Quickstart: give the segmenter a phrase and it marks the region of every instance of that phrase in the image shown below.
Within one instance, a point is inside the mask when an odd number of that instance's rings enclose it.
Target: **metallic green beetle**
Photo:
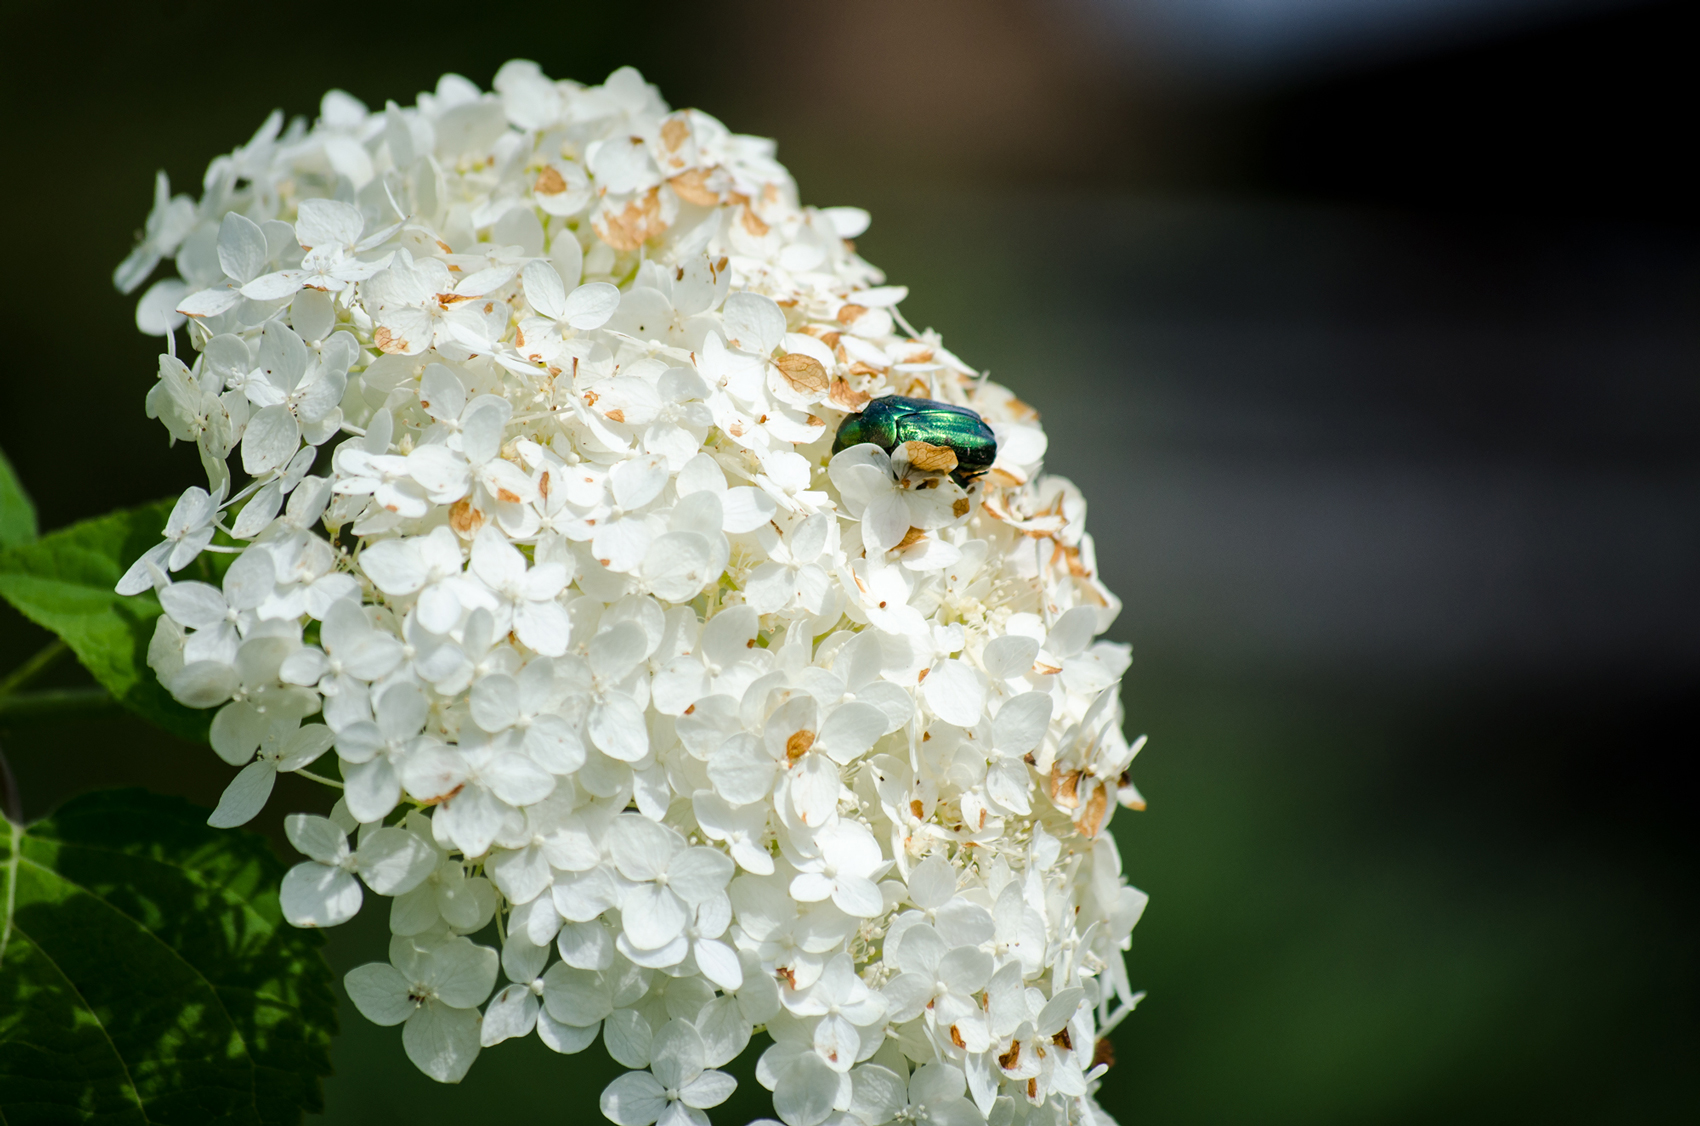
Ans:
[[[992,431],[977,413],[967,408],[933,400],[900,396],[887,396],[871,400],[860,414],[850,415],[840,424],[831,450],[835,454],[856,444],[873,443],[889,453],[903,443],[916,440],[950,449],[956,455],[957,465],[950,475],[956,483],[965,487],[990,469],[996,457],[997,441]]]

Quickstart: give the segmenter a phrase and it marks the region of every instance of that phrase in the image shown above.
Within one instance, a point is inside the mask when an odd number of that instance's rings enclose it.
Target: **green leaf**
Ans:
[[[174,501],[118,511],[59,530],[32,543],[0,553],[0,594],[29,619],[64,639],[96,680],[125,707],[185,738],[206,742],[211,714],[186,707],[171,698],[147,665],[146,654],[160,608],[154,595],[120,596],[113,589],[131,562],[158,542]],[[205,557],[176,577],[214,581]]]
[[[335,1001],[320,932],[295,929],[283,921],[276,891],[283,869],[262,837],[205,826],[206,811],[179,799],[124,789],[84,795],[26,831],[0,819],[0,1107],[0,1122],[13,1126],[41,1123],[222,1123],[285,1126],[322,1109],[321,1079],[330,1072],[328,1043],[335,1030]]]
[[[0,550],[34,542],[38,534],[37,515],[32,501],[24,490],[4,452],[0,450]]]

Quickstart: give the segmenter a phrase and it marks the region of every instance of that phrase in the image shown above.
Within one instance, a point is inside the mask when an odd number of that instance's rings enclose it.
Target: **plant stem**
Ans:
[[[98,714],[114,708],[117,703],[102,687],[84,687],[82,688],[50,689],[31,692],[0,694],[0,721],[35,720],[47,718],[74,717],[90,714]]]
[[[0,681],[0,700],[6,698],[25,686],[48,667],[63,653],[69,648],[62,639],[56,638],[32,656],[23,664]]]
[[[336,789],[344,789],[343,783],[304,769],[299,769],[293,772],[300,776]]]

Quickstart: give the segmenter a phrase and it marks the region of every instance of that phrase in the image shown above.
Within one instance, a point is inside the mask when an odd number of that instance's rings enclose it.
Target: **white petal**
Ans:
[[[565,311],[566,292],[561,275],[552,264],[542,261],[534,261],[527,264],[522,273],[522,281],[526,299],[539,314],[551,320],[561,319]],[[565,238],[576,243],[569,232]]]
[[[627,512],[636,510],[655,498],[665,486],[669,477],[665,461],[657,457],[645,457],[627,460],[616,464],[610,472],[609,481],[616,503]]]
[[[743,983],[743,973],[736,953],[728,946],[717,940],[700,940],[692,947],[696,960],[704,976],[721,988],[729,991],[739,989]]]
[[[344,976],[344,986],[351,1000],[367,1019],[381,1026],[392,1026],[405,1020],[414,1012],[415,1004],[409,996],[410,983],[392,964],[373,962],[357,967]]]
[[[588,922],[619,903],[619,895],[610,872],[604,868],[594,868],[582,874],[557,877],[551,894],[556,908],[565,919],[575,922]]]
[[[634,1009],[618,1009],[607,1018],[603,1026],[604,1042],[610,1056],[624,1066],[635,1069],[647,1067],[650,1061],[650,1049],[653,1033],[647,1020]]]
[[[764,490],[751,486],[741,486],[727,490],[722,500],[724,515],[724,530],[729,533],[738,534],[750,532],[768,523],[777,512],[777,504]]]
[[[408,1019],[403,1032],[403,1044],[409,1059],[426,1074],[439,1082],[457,1083],[464,1077],[480,1051],[480,1016],[475,1010],[454,1008],[432,1002],[421,1007]]]
[[[818,1126],[832,1113],[839,1089],[839,1075],[813,1051],[807,1051],[797,1056],[779,1076],[773,1098],[775,1109],[787,1126]]]
[[[523,578],[525,573],[525,559],[494,525],[486,525],[475,539],[470,558],[470,569],[494,591],[515,587]]]
[[[554,774],[569,774],[583,766],[586,759],[585,749],[578,733],[565,719],[555,715],[543,715],[533,721],[525,736],[525,750],[540,766]]]
[[[682,1087],[701,1075],[704,1059],[704,1048],[701,1036],[689,1021],[682,1019],[669,1020],[656,1034],[651,1045],[651,1070],[656,1080],[668,1088]]]
[[[365,763],[344,766],[345,799],[352,815],[362,823],[376,822],[388,815],[400,799],[402,786],[395,769],[387,759],[379,758]]]
[[[653,880],[669,872],[671,863],[682,850],[684,843],[674,831],[639,815],[624,814],[615,818],[607,830],[607,848],[622,876],[635,881]]]
[[[515,922],[510,928],[501,955],[501,964],[510,981],[528,983],[540,976],[548,959],[548,944],[533,944],[523,932],[525,927]]]
[[[482,730],[492,733],[503,731],[519,720],[519,683],[509,676],[500,673],[483,677],[473,685],[470,700],[471,716]]]
[[[319,198],[311,198],[300,201],[295,228],[297,237],[302,246],[308,248],[327,246],[350,246],[357,241],[365,223],[359,209],[342,201]]]
[[[962,1097],[966,1089],[966,1080],[960,1068],[949,1062],[932,1062],[920,1066],[911,1077],[909,1087],[909,1098],[914,1103],[935,1104]]]
[[[871,1123],[884,1123],[896,1117],[907,1105],[906,1081],[888,1068],[877,1064],[868,1064],[855,1068],[852,1073],[853,1095],[851,1113],[863,1121]]]
[[[1000,680],[1009,679],[1023,675],[1030,671],[1039,650],[1039,645],[1036,639],[1014,634],[1010,634],[993,639],[985,646],[983,661],[989,675]]]
[[[144,335],[157,336],[173,332],[185,322],[184,314],[175,311],[188,292],[188,285],[176,278],[167,278],[157,281],[147,289],[137,303],[135,317],[136,326]]]
[[[562,316],[574,329],[587,330],[598,328],[607,322],[619,306],[621,299],[620,291],[613,285],[602,282],[593,282],[576,288],[565,300]]]
[[[469,468],[464,458],[443,446],[428,445],[417,448],[407,455],[407,471],[409,476],[429,493],[436,503],[450,503],[463,497],[470,485]]]
[[[368,886],[381,895],[394,896],[406,893],[416,887],[430,874],[436,863],[436,852],[417,835],[399,827],[392,826],[379,829],[364,838],[356,854],[358,870]]]
[[[190,294],[179,302],[175,311],[190,317],[201,318],[215,317],[236,306],[244,296],[239,291],[226,285],[220,285]]]
[[[222,660],[216,661],[191,661],[166,680],[162,678],[162,683],[179,702],[194,708],[211,707],[228,699],[239,686],[234,669]]]
[[[885,490],[874,496],[862,514],[864,543],[874,550],[886,551],[896,546],[908,532],[911,525],[909,508],[900,497],[890,490]]]
[[[476,786],[467,786],[457,795],[443,802],[436,816],[436,823],[441,826],[439,830],[468,856],[480,856],[487,850],[501,829],[508,808],[485,788]]]
[[[1048,1001],[1035,1022],[1035,1026],[1042,1035],[1052,1036],[1063,1028],[1079,1009],[1084,997],[1084,991],[1079,987],[1071,987],[1060,991]]]
[[[803,872],[792,877],[789,888],[790,895],[799,902],[810,903],[827,899],[833,894],[834,882],[830,877],[818,872]]]
[[[615,694],[591,708],[587,728],[593,744],[609,757],[625,762],[638,762],[648,753],[648,733],[642,712],[633,701],[623,695]]]
[[[933,669],[922,686],[923,694],[931,711],[947,722],[963,728],[973,727],[982,717],[985,701],[986,685],[979,672],[963,661],[951,659],[943,661]]]
[[[271,272],[254,279],[241,287],[240,295],[257,301],[275,301],[290,297],[301,290],[305,272],[297,269]]]
[[[736,1091],[736,1080],[726,1072],[711,1070],[704,1072],[681,1089],[681,1101],[692,1108],[703,1109],[719,1106]]]
[[[410,541],[393,539],[370,544],[359,553],[360,567],[380,590],[392,596],[402,596],[418,592],[425,584],[428,574],[418,553]]]
[[[758,742],[747,736],[731,738],[709,758],[709,780],[721,797],[736,805],[744,805],[764,798],[774,786],[774,773],[779,767]]]
[[[516,609],[514,619],[515,633],[523,644],[539,654],[550,657],[557,657],[566,653],[570,640],[571,622],[564,607],[553,601],[528,601],[520,604]]]
[[[1003,705],[993,722],[993,743],[1001,753],[1018,755],[1023,754],[1037,747],[1048,727],[1053,709],[1053,701],[1049,693],[1027,692],[1012,698]]]
[[[723,853],[709,847],[697,846],[686,850],[672,859],[666,868],[669,888],[689,905],[700,904],[723,891],[735,871],[734,862]]]
[[[575,968],[591,970],[607,969],[613,962],[614,944],[606,927],[600,921],[568,922],[561,925],[556,944],[558,952],[565,963]],[[627,1064],[633,1067],[647,1066],[647,1057],[642,1064]]]
[[[348,855],[346,832],[332,820],[321,816],[297,813],[285,817],[286,836],[296,849],[321,864],[335,866]]]
[[[521,754],[503,754],[486,764],[481,771],[481,778],[497,796],[511,805],[522,808],[540,801],[547,797],[555,786],[554,776]]]
[[[476,944],[462,936],[446,942],[432,952],[432,976],[437,995],[445,1005],[469,1009],[483,1003],[493,989],[499,964],[499,956],[494,949]]]
[[[544,976],[544,1004],[551,1015],[559,1021],[578,1027],[594,1026],[613,1012],[609,991],[600,974],[556,963]]]
[[[778,346],[784,337],[786,324],[784,313],[770,297],[748,292],[736,292],[727,298],[721,311],[731,346],[765,357]]]
[[[179,582],[167,586],[159,592],[161,604],[167,614],[176,622],[192,629],[207,629],[221,624],[231,610],[223,594],[216,588],[202,582]]]
[[[841,875],[836,880],[832,898],[835,905],[852,917],[863,918],[872,918],[880,914],[883,909],[883,900],[878,887],[869,879]]]
[[[899,974],[886,983],[882,991],[888,1006],[888,1018],[894,1023],[904,1023],[922,1014],[927,1003],[933,998],[935,983],[930,975],[914,972]]]
[[[793,771],[790,783],[793,807],[806,825],[822,826],[836,809],[841,783],[838,768],[825,755],[811,753],[805,756]]]
[[[284,405],[265,407],[249,419],[241,444],[243,470],[253,476],[260,476],[287,464],[300,445],[300,428],[293,413]]]
[[[481,395],[471,403],[461,420],[463,448],[468,462],[475,466],[485,464],[496,456],[502,443],[504,429],[512,413],[512,407],[506,400],[492,395]]]
[[[210,728],[210,741],[215,751],[224,761],[233,766],[240,766],[252,759],[269,726],[267,716],[248,702],[235,702],[225,706],[216,715]]]
[[[842,764],[846,764],[868,751],[885,732],[886,715],[872,704],[853,702],[838,707],[824,721],[817,736],[817,742],[823,751]]]
[[[625,934],[635,947],[644,950],[654,950],[666,946],[681,934],[687,921],[686,909],[677,896],[667,889],[645,882],[628,892],[622,904],[622,917]]]
[[[744,588],[746,603],[761,614],[774,613],[787,607],[796,594],[797,586],[794,572],[790,567],[774,562],[769,562],[758,567],[749,575]]]
[[[308,724],[295,731],[281,748],[276,766],[282,772],[298,770],[309,765],[329,750],[336,737],[326,724]]]
[[[708,685],[706,669],[694,656],[682,656],[668,663],[656,676],[651,686],[652,702],[656,709],[663,714],[677,717],[699,701],[707,691]]]
[[[238,212],[225,213],[218,236],[217,253],[221,267],[228,276],[239,283],[245,283],[259,276],[270,256],[266,237],[257,224]]]
[[[557,1020],[545,1009],[538,1013],[537,1030],[539,1038],[544,1044],[557,1053],[572,1054],[582,1051],[593,1043],[600,1028],[599,1023],[582,1027],[566,1024]]]
[[[1090,642],[1097,629],[1097,610],[1088,606],[1077,606],[1061,615],[1051,628],[1046,640],[1045,648],[1056,657],[1069,657],[1083,650]]]
[[[528,1036],[537,1024],[539,1004],[527,985],[513,984],[503,989],[486,1009],[480,1031],[480,1042],[483,1047],[488,1047],[511,1038]]]
[[[709,572],[713,552],[709,542],[703,535],[692,532],[671,532],[656,539],[648,547],[642,567],[643,577],[657,597],[675,602],[687,602],[719,575]]]
[[[954,895],[957,885],[955,870],[941,857],[935,856],[923,861],[912,869],[908,881],[910,899],[918,906],[929,911],[944,905]]]
[[[276,580],[274,563],[270,555],[263,551],[246,551],[233,562],[223,581],[224,596],[228,599],[231,607],[240,610],[254,609],[273,593]]]
[[[604,1116],[619,1126],[650,1126],[657,1121],[668,1106],[665,1090],[648,1072],[632,1071],[615,1079],[602,1093],[599,1105]]]
[[[493,881],[512,904],[527,904],[551,886],[552,879],[547,859],[540,848],[528,847],[517,850],[496,848],[487,864],[487,871]]]
[[[285,918],[295,927],[324,927],[338,925],[351,919],[359,910],[363,897],[358,881],[348,872],[310,861],[295,865],[285,876],[280,887],[280,902]]]
[[[819,1058],[823,1059],[837,1072],[849,1072],[861,1047],[861,1039],[856,1029],[844,1016],[834,1013],[823,1018],[815,1027],[813,1041],[814,1047]]]
[[[739,998],[728,994],[715,999],[702,1009],[696,1018],[696,1024],[705,1044],[705,1064],[714,1067],[722,1066],[736,1059],[748,1045],[753,1032],[752,1022],[742,1009]],[[777,1001],[769,1015],[777,1011]],[[759,963],[754,969],[759,974]]]
[[[245,824],[260,812],[273,789],[277,772],[271,762],[255,761],[240,771],[227,787],[207,823],[213,827],[226,828]]]

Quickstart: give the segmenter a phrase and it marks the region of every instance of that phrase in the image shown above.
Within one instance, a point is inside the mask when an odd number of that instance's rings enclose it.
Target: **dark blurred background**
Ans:
[[[331,85],[381,107],[456,69],[483,85],[513,55],[586,82],[633,62],[677,105],[700,105],[740,131],[776,136],[808,202],[867,206],[875,218],[861,250],[913,291],[906,312],[1045,412],[1053,469],[1084,486],[1103,573],[1128,604],[1112,635],[1133,645],[1128,727],[1153,739],[1133,770],[1151,811],[1114,820],[1133,880],[1154,896],[1128,958],[1149,999],[1118,1033],[1103,1103],[1128,1123],[1641,1122],[1695,1120],[1697,1066],[1692,719],[1700,664],[1700,319],[1689,6],[1605,0],[929,0],[808,3],[294,6],[140,2],[109,10],[12,0],[0,16],[11,162],[0,184],[17,278],[0,404],[0,438],[50,527],[179,491],[198,477],[193,457],[142,416],[156,353],[107,279],[147,213],[155,167],[192,192],[209,157],[244,141],[272,107],[311,115]],[[531,1043],[488,1053],[460,1088],[439,1089],[405,1062],[399,1036],[345,1010],[324,1122],[349,1123],[404,1109],[412,1122],[587,1120],[612,1067],[598,1050],[562,1059]],[[126,719],[94,717],[70,729],[15,724],[0,732],[32,817],[84,788],[136,782],[213,804],[229,772],[213,757]],[[377,918],[334,932],[327,952],[339,971],[382,954]],[[8,610],[0,618],[0,671],[18,664],[45,639]],[[324,804],[305,784],[282,792],[260,825],[278,840],[282,812]],[[749,1081],[721,1122],[752,1118],[766,1094]]]

